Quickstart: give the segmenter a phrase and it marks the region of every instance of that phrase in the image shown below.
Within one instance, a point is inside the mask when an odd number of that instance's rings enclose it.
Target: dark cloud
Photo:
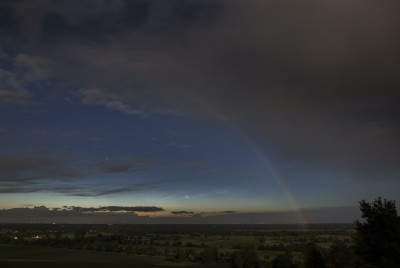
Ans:
[[[87,197],[106,196],[144,191],[158,187],[161,182],[157,181],[139,182],[131,182],[129,185],[119,186],[104,184],[91,185],[87,180],[91,177],[87,175],[101,171],[100,175],[132,172],[149,169],[150,160],[140,160],[132,161],[133,164],[117,163],[84,168],[80,167],[71,157],[63,157],[56,155],[44,154],[6,154],[0,155],[0,193],[23,193],[46,192],[61,193],[66,195]]]
[[[24,72],[22,80],[38,82],[49,78],[68,81],[76,88],[83,104],[99,105],[133,115],[160,113],[173,110],[178,114],[217,118],[236,126],[251,143],[265,152],[288,178],[312,170],[327,171],[338,176],[374,178],[398,178],[400,162],[400,110],[397,101],[400,97],[398,67],[400,60],[399,1],[381,1],[343,0],[332,2],[310,1],[255,1],[165,1],[158,3],[143,1],[143,5],[121,1],[112,2],[110,11],[105,10],[105,2],[81,4],[75,14],[71,5],[52,2],[6,2],[17,22],[25,32],[18,33],[31,41],[35,53],[13,52],[10,48],[19,37],[13,35],[4,41],[4,51],[23,66],[5,69],[11,76]],[[9,89],[2,89],[4,102],[17,103],[17,99]],[[108,169],[111,173],[130,168],[121,166]],[[57,34],[51,28],[55,21],[59,21]],[[138,16],[132,19],[128,15],[136,11]],[[89,27],[88,20],[92,20],[97,27]],[[54,42],[47,42],[46,36],[54,37]],[[83,29],[95,30],[94,36]],[[51,74],[44,71],[51,65]],[[79,27],[82,31],[73,30],[72,26]]]
[[[233,214],[238,212],[236,211],[232,211],[228,210],[230,211],[222,211],[219,213],[224,214]]]
[[[69,185],[56,185],[54,186],[44,185],[39,182],[31,181],[24,181],[20,182],[4,182],[0,184],[0,193],[7,194],[20,193],[24,193],[47,192],[52,192],[61,193],[69,195],[76,195],[76,193],[82,191],[82,187],[73,186]]]
[[[172,214],[177,215],[191,215],[195,213],[191,211],[190,211],[171,211]]]
[[[72,195],[79,196],[101,196],[112,195],[116,195],[124,193],[133,193],[142,190],[146,187],[141,187],[144,185],[137,185],[139,186],[135,186],[115,187],[107,187],[102,189],[100,188],[93,187],[84,192],[79,192],[75,191]]]
[[[107,206],[105,207],[100,207],[99,209],[113,212],[118,211],[122,211],[141,212],[157,212],[164,211],[164,209],[159,207],[151,206],[137,206],[133,207],[115,206]]]
[[[82,172],[67,165],[69,159],[64,159],[57,156],[53,156],[45,154],[22,154],[6,155],[0,155],[0,182],[8,182],[33,181],[37,181],[49,179],[76,179],[85,175]]]
[[[51,223],[55,222],[60,223],[135,223],[148,223],[152,221],[147,217],[140,217],[134,212],[156,212],[163,211],[163,209],[159,207],[147,206],[132,206],[130,207],[114,206],[95,208],[91,208],[72,206],[64,206],[60,208],[53,208],[51,209],[44,206],[36,206],[32,208],[20,208],[4,209],[0,210],[0,222],[4,223],[9,222],[16,223],[20,222],[24,223],[29,222]]]
[[[67,195],[83,197],[96,197],[112,195],[116,195],[126,193],[131,193],[136,192],[143,189],[143,187],[140,188],[135,186],[118,187],[110,186],[104,186],[100,185],[98,186],[88,185],[72,186],[70,185],[64,186],[60,186],[52,187],[48,187],[44,186],[36,191],[51,192],[55,192],[62,193]]]
[[[16,208],[0,210],[0,221],[4,223],[19,223],[17,222],[26,223],[32,222],[39,223],[96,223],[100,224],[109,223],[146,223],[146,217],[139,217],[133,212],[128,213],[112,212],[92,212],[88,209],[83,208],[77,209],[72,209],[68,207],[51,209],[43,206],[31,208]]]
[[[231,210],[226,210],[228,211],[209,212],[206,212],[192,213],[192,216],[197,217],[212,217],[217,216],[215,217],[226,215],[239,213],[239,212]]]
[[[109,163],[103,163],[98,166],[99,170],[104,173],[132,173],[142,171],[150,171],[160,169],[189,169],[191,170],[196,169],[200,170],[215,169],[216,167],[211,164],[207,162],[201,161],[183,161],[163,160],[159,160],[147,158],[134,158],[130,159],[123,159]]]
[[[250,127],[250,131],[242,134],[253,139],[256,146],[262,144],[274,150],[268,153],[280,163],[286,163],[284,168],[328,170],[342,176],[341,171],[349,176],[384,177],[398,177],[399,151],[399,109],[394,100],[400,97],[397,89],[399,81],[395,66],[399,58],[398,18],[394,14],[394,10],[399,10],[398,3],[379,4],[368,1],[341,1],[330,4],[316,1],[306,2],[249,1],[244,4],[237,2],[231,6],[211,33],[212,38],[203,40],[203,49],[209,48],[206,54],[201,52],[201,48],[193,47],[201,59],[186,56],[189,60],[202,64],[215,74],[200,67],[195,76],[202,78],[198,85],[187,81],[185,93],[212,108],[211,112],[240,126]],[[392,174],[378,174],[382,170],[391,170]],[[189,62],[182,61],[183,67],[191,66]]]
[[[313,1],[307,3],[295,2],[257,1],[226,3],[217,20],[202,22],[191,26],[190,32],[180,29],[168,38],[158,33],[149,33],[146,28],[139,32],[141,38],[130,43],[134,47],[146,46],[147,49],[128,50],[123,43],[136,33],[126,32],[115,34],[115,42],[103,47],[98,45],[84,60],[83,65],[95,71],[97,80],[104,66],[97,63],[99,58],[115,69],[100,81],[105,96],[113,96],[135,104],[147,95],[158,96],[163,102],[147,103],[147,111],[155,108],[177,108],[184,112],[222,118],[239,126],[244,125],[250,130],[244,134],[255,140],[256,146],[264,145],[275,148],[271,158],[276,158],[278,162],[285,162],[296,170],[307,169],[329,170],[339,175],[375,177],[397,177],[400,158],[398,117],[400,113],[396,101],[400,96],[396,89],[399,85],[396,65],[399,60],[398,18],[394,12],[399,9],[397,3],[383,4],[355,0],[350,2],[341,1],[330,4]],[[73,52],[82,56],[89,47],[82,43]],[[116,64],[112,58],[126,58]],[[92,84],[91,78],[86,77],[84,83]],[[388,170],[385,175],[378,170]],[[184,47],[178,40],[185,40]],[[134,78],[127,73],[135,73]]]
[[[147,165],[146,165],[142,163],[115,163],[113,164],[105,164],[100,167],[100,169],[102,172],[109,173],[120,173],[131,172],[142,171],[148,168]]]
[[[164,209],[159,207],[151,206],[106,206],[95,208],[91,207],[89,208],[74,206],[70,206],[72,207],[64,207],[64,209],[70,210],[83,213],[86,212],[157,212],[164,211]]]
[[[72,184],[61,184],[54,180],[51,186],[45,180],[44,183],[36,181],[18,181],[16,182],[6,182],[0,183],[0,193],[5,193],[9,194],[16,193],[27,193],[44,192],[59,193],[71,196],[88,197],[92,197],[109,196],[122,194],[133,193],[144,191],[156,188],[161,183],[154,182],[142,183],[138,183],[133,185],[129,185],[122,187],[118,187],[107,185],[95,185],[97,186],[83,184],[77,185],[76,183]]]
[[[23,193],[48,192],[59,193],[72,196],[91,197],[108,196],[131,193],[141,192],[157,188],[162,184],[168,183],[166,180],[162,181],[157,181],[153,180],[144,182],[131,182],[122,186],[106,183],[98,183],[94,185],[90,183],[91,174],[97,174],[101,176],[113,174],[115,175],[150,170],[168,168],[180,168],[179,163],[174,162],[162,163],[145,159],[137,159],[123,160],[109,164],[102,164],[86,167],[82,167],[76,163],[77,159],[46,154],[4,154],[0,156],[0,193]],[[181,164],[184,168],[193,164],[185,162]],[[197,162],[194,166],[198,166]]]

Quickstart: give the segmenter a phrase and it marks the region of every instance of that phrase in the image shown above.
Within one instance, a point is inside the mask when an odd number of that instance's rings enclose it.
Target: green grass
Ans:
[[[93,267],[106,268],[116,267],[161,268],[181,267],[187,264],[177,264],[166,261],[162,258],[155,257],[139,256],[123,254],[102,252],[61,249],[34,247],[12,246],[0,246],[0,268],[10,268],[14,267],[23,268],[34,268],[36,267],[41,268],[54,267],[58,268],[71,267],[78,268]]]

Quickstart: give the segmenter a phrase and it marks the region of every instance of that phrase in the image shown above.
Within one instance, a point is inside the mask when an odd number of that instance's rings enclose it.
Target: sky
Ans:
[[[358,202],[363,199],[371,201],[378,197],[400,201],[400,187],[400,5],[399,1],[339,0],[334,1],[272,0],[131,0],[66,1],[50,0],[3,0],[0,4],[0,222],[115,223],[270,223],[353,222],[359,217]]]

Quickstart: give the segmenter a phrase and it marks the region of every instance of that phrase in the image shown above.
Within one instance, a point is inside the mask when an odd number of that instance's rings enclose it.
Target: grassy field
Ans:
[[[191,265],[188,263],[175,263],[167,261],[162,258],[130,255],[126,254],[113,253],[90,251],[83,251],[64,249],[62,249],[15,246],[0,246],[0,268],[8,268],[15,267],[22,268],[26,267],[33,268],[37,267],[40,268],[55,267],[59,268],[70,267],[78,268],[93,267],[105,268],[112,267],[119,267],[162,268],[185,267]]]

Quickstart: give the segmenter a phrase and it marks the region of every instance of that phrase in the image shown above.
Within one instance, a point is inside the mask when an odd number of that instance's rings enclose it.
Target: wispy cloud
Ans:
[[[94,105],[102,105],[112,110],[115,110],[123,112],[127,114],[135,115],[146,116],[146,113],[141,110],[132,108],[129,104],[125,103],[118,95],[113,95],[108,93],[107,91],[100,88],[84,88],[80,90],[80,92],[83,98],[82,100],[85,104]]]
[[[0,89],[0,104],[25,104],[29,103],[32,95],[27,91],[25,90],[10,90]]]
[[[20,75],[23,83],[44,80],[49,79],[52,73],[52,70],[56,64],[54,61],[45,57],[36,55],[31,55],[20,53],[15,57],[14,63],[17,71]]]
[[[30,103],[33,96],[29,89],[31,86],[35,85],[36,87],[40,86],[40,82],[49,79],[52,74],[51,70],[55,64],[52,60],[42,56],[36,55],[31,55],[20,53],[13,57],[4,53],[3,60],[8,61],[7,67],[2,66],[0,69],[0,104],[26,104]]]

